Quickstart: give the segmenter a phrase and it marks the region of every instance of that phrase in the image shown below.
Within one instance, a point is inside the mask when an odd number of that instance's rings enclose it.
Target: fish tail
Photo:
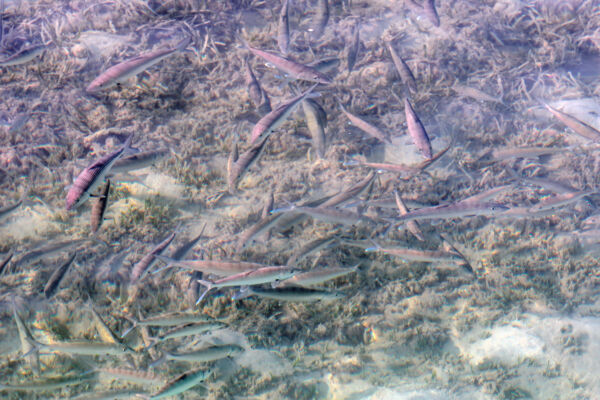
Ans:
[[[199,279],[197,281],[201,284],[206,287],[206,289],[200,296],[196,302],[196,305],[198,305],[204,298],[208,293],[214,286],[213,283],[203,280]]]

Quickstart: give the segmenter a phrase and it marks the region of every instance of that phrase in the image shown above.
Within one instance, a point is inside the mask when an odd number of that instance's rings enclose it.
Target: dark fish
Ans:
[[[14,254],[11,250],[7,255],[0,263],[0,275],[2,274],[5,268],[11,260]]]
[[[282,54],[285,56],[288,54],[289,50],[290,39],[289,24],[289,0],[283,0],[282,5],[279,16],[278,33],[277,39],[279,48]]]
[[[247,88],[248,94],[250,98],[254,105],[261,114],[265,114],[271,111],[271,105],[270,100],[266,92],[263,90],[253,72],[247,59],[245,63],[246,69],[246,74],[245,81]]]
[[[176,52],[185,49],[189,44],[192,38],[188,37],[175,47],[166,49],[159,50],[138,56],[125,61],[111,67],[94,79],[86,89],[87,93],[95,93],[123,83],[128,79],[135,76],[161,61],[165,58]]]
[[[99,159],[85,169],[79,174],[70,188],[66,200],[66,209],[71,210],[80,206],[89,198],[104,179],[110,171],[115,162],[127,152],[130,148],[131,141],[133,136],[129,136],[122,148]]]
[[[426,159],[432,159],[432,149],[430,141],[426,131],[424,127],[409,101],[408,98],[404,98],[405,106],[405,112],[409,135],[410,135],[414,143]]]
[[[314,19],[314,23],[312,29],[312,35],[315,40],[321,39],[323,35],[328,22],[330,13],[329,8],[328,0],[318,0],[317,9]]]
[[[237,183],[243,175],[259,157],[263,150],[268,139],[268,136],[255,144],[254,144],[237,158],[235,162],[231,163],[228,173],[228,183],[230,192],[234,192],[237,188]],[[235,149],[237,152],[237,145]]]
[[[435,5],[435,0],[425,0],[423,4],[423,10],[425,15],[434,26],[439,27],[440,25],[440,21]]]
[[[356,62],[360,46],[360,42],[359,33],[358,22],[354,27],[354,33],[352,42],[349,44],[347,56],[347,67],[349,72],[351,72]]]
[[[328,84],[332,83],[332,80],[316,69],[287,58],[265,51],[257,49],[252,47],[244,41],[244,44],[248,50],[257,56],[262,58],[273,65],[280,70],[297,79],[309,81],[317,83]]]
[[[26,63],[32,60],[39,55],[46,49],[46,45],[40,44],[42,45],[37,45],[31,46],[22,50],[15,54],[4,59],[5,60],[0,60],[0,67],[12,66],[19,65]]]
[[[305,92],[279,105],[273,110],[258,121],[254,127],[251,134],[250,143],[253,144],[260,140],[262,140],[269,136],[271,132],[281,125],[294,110],[312,91],[317,86],[315,84]]]
[[[416,81],[412,72],[406,63],[397,53],[393,47],[391,43],[388,43],[388,47],[394,64],[397,72],[404,84],[408,87],[411,92],[416,93],[417,91],[417,86]]]
[[[78,253],[74,253],[65,263],[55,270],[48,280],[44,288],[44,293],[47,299],[52,297],[56,291],[62,280],[68,271],[69,268],[73,262],[77,254]]]
[[[110,180],[107,180],[104,189],[101,194],[96,200],[92,207],[91,214],[91,231],[94,235],[98,231],[104,220],[104,215],[107,207],[110,188]]]
[[[130,278],[130,282],[133,283],[137,282],[152,266],[157,260],[156,256],[161,255],[164,250],[168,247],[175,237],[177,233],[177,230],[172,233],[165,239],[153,248],[151,252],[146,255],[135,264],[131,272]]]

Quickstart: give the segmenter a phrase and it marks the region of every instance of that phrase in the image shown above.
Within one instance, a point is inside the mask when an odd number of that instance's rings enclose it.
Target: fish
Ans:
[[[347,53],[347,64],[348,72],[352,71],[355,65],[357,59],[360,46],[360,41],[358,23],[354,27],[353,37],[352,41],[349,45]]]
[[[424,14],[427,18],[434,26],[439,27],[440,25],[440,21],[435,5],[435,0],[424,0],[423,7],[423,12]]]
[[[21,350],[23,355],[27,361],[34,374],[39,375],[40,373],[40,366],[39,353],[36,349],[31,343],[34,339],[31,333],[26,325],[19,315],[17,311],[15,303],[13,298],[12,302],[13,314],[16,323],[21,344]]]
[[[383,142],[387,144],[392,144],[389,134],[385,133],[375,126],[367,122],[355,115],[350,113],[340,104],[340,107],[342,111],[350,121],[354,125],[366,133],[373,137],[378,139]]]
[[[386,171],[400,174],[405,178],[410,178],[422,172],[434,162],[440,158],[450,149],[450,144],[432,157],[420,163],[413,165],[400,164],[367,162],[362,156],[355,156],[352,160],[344,162],[343,166],[360,165],[370,168],[376,169],[379,171]]]
[[[525,184],[538,186],[549,191],[553,192],[557,194],[564,194],[578,191],[575,188],[567,184],[545,178],[531,177],[525,176],[518,174],[512,169],[508,168],[508,172],[518,181]]]
[[[574,192],[555,195],[545,199],[537,204],[533,205],[530,209],[531,212],[535,213],[553,210],[557,209],[557,208],[571,204],[591,194],[596,193],[593,191],[576,191]]]
[[[115,162],[111,170],[111,174],[114,175],[127,173],[131,171],[137,170],[149,167],[155,164],[166,157],[173,152],[171,149],[163,148],[160,149],[138,152],[134,154],[124,156]]]
[[[514,188],[514,185],[508,184],[510,185],[504,185],[492,188],[476,194],[462,200],[462,202],[466,203],[471,202],[475,203],[482,202],[486,202],[497,196],[497,195],[510,189]]]
[[[139,384],[150,385],[160,385],[164,384],[164,380],[161,376],[146,370],[137,370],[125,368],[97,368],[95,371],[101,375],[121,381],[125,381]]]
[[[77,252],[74,252],[73,254],[67,261],[54,271],[48,280],[44,288],[44,293],[47,299],[49,299],[53,296],[67,272],[68,272],[69,268],[74,261],[77,255]]]
[[[408,229],[418,240],[423,241],[425,240],[423,233],[420,228],[418,224],[415,220],[406,222],[406,226]],[[395,201],[399,211],[400,215],[406,215],[409,211],[399,194],[398,190],[394,190]]]
[[[432,219],[444,219],[468,216],[480,216],[484,215],[491,216],[503,213],[509,209],[509,208],[502,204],[493,202],[484,202],[460,201],[455,203],[417,209],[397,217],[397,221],[423,220]]]
[[[307,126],[311,134],[312,140],[313,148],[318,157],[322,159],[325,157],[326,145],[326,139],[325,130],[327,123],[327,116],[323,108],[318,103],[311,99],[305,99],[302,103]]]
[[[327,85],[332,83],[331,79],[315,68],[302,64],[291,59],[279,56],[275,54],[252,47],[246,42],[242,40],[245,47],[256,56],[262,58],[277,68],[295,79],[303,80]]]
[[[0,67],[4,67],[11,66],[21,65],[31,61],[35,58],[43,53],[47,46],[43,44],[39,44],[28,47],[0,61]]]
[[[106,400],[127,399],[136,398],[136,396],[142,396],[146,394],[138,389],[116,389],[112,390],[104,391],[84,392],[74,397],[69,397],[68,400]]]
[[[267,114],[272,110],[270,100],[268,95],[260,85],[251,68],[250,64],[247,59],[245,62],[245,82],[249,97],[252,102],[257,109],[261,114]]]
[[[282,214],[271,214],[266,217],[262,218],[261,219],[238,235],[235,249],[236,253],[240,253],[252,240],[254,238],[264,233],[268,232],[271,228],[277,224],[279,220],[282,216]]]
[[[248,271],[233,275],[214,281],[197,280],[199,283],[206,287],[206,289],[196,302],[198,305],[208,293],[210,291],[214,288],[232,287],[237,286],[245,286],[256,285],[275,282],[287,279],[293,276],[299,272],[297,269],[286,266],[267,266],[254,270]]]
[[[406,63],[398,54],[394,48],[391,43],[387,43],[388,47],[393,63],[400,78],[406,87],[413,93],[417,93],[417,84],[413,74],[409,67]]]
[[[330,267],[315,269],[298,274],[288,279],[279,282],[272,286],[279,288],[291,286],[295,286],[308,287],[322,284],[323,283],[357,271],[360,264],[358,264],[352,267]]]
[[[91,82],[86,89],[86,92],[91,94],[99,92],[121,84],[129,79],[146,70],[174,53],[185,49],[191,43],[191,37],[187,37],[176,46],[143,54],[112,66],[102,73]]]
[[[516,158],[536,158],[544,156],[563,153],[570,150],[570,148],[539,147],[533,147],[506,147],[493,149],[485,153],[480,157],[479,161],[486,160],[501,161]]]
[[[444,250],[424,250],[400,247],[384,248],[376,244],[375,247],[370,247],[365,249],[365,252],[379,252],[391,255],[407,261],[426,262],[443,262],[458,263],[462,264],[464,260],[461,256],[456,253]]]
[[[315,14],[312,26],[312,35],[314,39],[321,39],[323,35],[329,19],[330,13],[328,0],[318,0],[317,7],[317,11]]]
[[[130,283],[134,283],[139,281],[146,273],[147,271],[151,269],[158,259],[156,257],[162,254],[174,239],[177,233],[177,229],[157,245],[147,254],[134,265],[131,272],[130,277]]]
[[[132,323],[132,327],[123,332],[121,336],[121,340],[124,337],[135,328],[139,326],[167,327],[172,326],[193,324],[201,322],[210,322],[213,320],[205,315],[183,313],[175,312],[177,313],[172,313],[157,315],[144,319],[137,320],[129,316],[125,316],[126,319]]]
[[[406,96],[404,99],[406,120],[408,128],[408,132],[414,143],[426,159],[432,159],[432,149],[429,137],[422,123],[413,108]]]
[[[259,159],[270,136],[268,136],[253,145],[236,159],[236,161],[231,163],[230,168],[228,168],[228,176],[227,178],[229,190],[232,193],[236,191],[238,181],[242,178],[244,174],[251,166],[254,163]]]
[[[23,204],[23,200],[21,199],[16,202],[0,209],[0,219],[2,219],[8,216],[9,215]]]
[[[67,250],[80,245],[91,240],[92,239],[77,239],[75,240],[71,240],[55,242],[52,242],[46,245],[43,245],[33,250],[26,253],[16,261],[16,268],[22,268],[28,266],[38,261],[43,258],[50,257]]]
[[[328,246],[337,240],[337,233],[313,240],[301,247],[290,257],[286,263],[287,266],[292,266],[297,265],[300,261],[306,257],[311,254],[319,251]]]
[[[329,291],[299,287],[293,287],[278,288],[272,288],[250,287],[244,288],[241,294],[234,295],[234,300],[238,300],[242,298],[254,295],[264,298],[281,301],[300,302],[332,301],[346,297],[343,293],[334,291]]]
[[[463,85],[459,84],[455,84],[451,87],[458,95],[464,97],[468,97],[480,101],[485,101],[500,104],[504,104],[501,98],[493,97],[486,93],[476,88]]]
[[[91,225],[90,229],[93,235],[97,233],[104,220],[104,215],[107,207],[108,201],[108,197],[111,183],[109,179],[107,179],[104,189],[101,193],[96,199],[92,207],[91,213],[90,224]]]
[[[14,253],[13,251],[9,251],[2,261],[0,261],[0,275],[3,273],[6,267],[12,259],[14,255]]]
[[[307,64],[309,66],[314,68],[323,73],[326,73],[338,67],[340,63],[340,59],[336,57],[329,57],[323,59],[317,60]]]
[[[283,0],[281,8],[279,15],[278,26],[278,35],[277,37],[279,49],[284,56],[288,55],[290,42],[289,21],[289,0]]]
[[[168,383],[155,394],[148,396],[146,395],[140,396],[146,400],[157,400],[178,395],[190,389],[206,379],[211,374],[211,370],[198,370],[194,371],[186,372],[173,381]]]
[[[600,142],[600,131],[589,125],[549,105],[544,103],[545,107],[560,121],[578,135],[589,140],[596,142]]]
[[[317,207],[313,207],[290,205],[289,207],[273,210],[272,213],[288,213],[290,212],[295,213],[297,212],[305,214],[314,218],[320,221],[345,225],[355,225],[362,221],[372,221],[369,217],[354,212],[333,207],[325,207],[321,206]]]
[[[78,175],[68,192],[66,200],[66,211],[75,209],[84,204],[95,191],[102,183],[116,161],[126,153],[130,151],[130,146],[133,136],[129,136],[123,146],[118,150],[102,157],[87,167]]]
[[[225,344],[223,345],[212,345],[195,351],[184,353],[175,353],[163,351],[164,356],[151,364],[154,367],[168,360],[181,361],[193,363],[196,362],[209,362],[229,357],[233,357],[245,351],[244,347],[234,344]]]
[[[314,85],[303,93],[278,105],[277,107],[258,121],[254,127],[251,134],[250,143],[254,144],[267,138],[271,133],[274,130],[282,124],[292,112],[313,90],[318,85]]]
[[[77,355],[108,355],[121,356],[133,353],[133,350],[122,344],[117,344],[100,342],[82,341],[56,342],[46,344],[30,339],[28,340],[35,350],[42,350],[52,352],[63,353]]]
[[[226,324],[221,322],[216,321],[214,322],[205,323],[197,324],[190,324],[178,327],[167,332],[161,335],[154,337],[149,337],[151,344],[145,348],[147,349],[161,342],[171,339],[195,335],[212,331],[226,328],[228,326]]]
[[[230,276],[259,269],[265,267],[266,265],[257,263],[238,261],[203,260],[177,260],[162,256],[156,257],[167,264],[167,266],[163,268],[174,267],[178,267],[210,274],[221,276]]]
[[[88,373],[84,374],[46,378],[42,380],[32,381],[19,384],[0,384],[0,391],[44,391],[57,390],[68,386],[77,385],[94,379],[94,376]]]

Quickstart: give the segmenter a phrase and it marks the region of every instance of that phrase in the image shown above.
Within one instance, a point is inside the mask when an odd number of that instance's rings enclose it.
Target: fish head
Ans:
[[[101,77],[95,79],[90,83],[86,89],[86,92],[90,94],[94,94],[98,93],[115,85],[117,83],[110,80],[102,79],[98,79]]]
[[[494,215],[502,213],[507,211],[508,209],[509,211],[509,207],[499,203],[490,203],[488,207],[491,214]]]
[[[77,185],[72,185],[69,190],[67,194],[66,201],[66,210],[69,211],[76,209],[86,201],[88,196],[85,191],[82,191]]]

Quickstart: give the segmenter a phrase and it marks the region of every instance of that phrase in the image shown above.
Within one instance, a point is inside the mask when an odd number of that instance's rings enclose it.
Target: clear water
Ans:
[[[241,158],[249,155],[251,131],[268,112],[265,95],[274,109],[313,85],[250,51],[243,44],[281,55],[280,1],[3,1],[1,61],[44,43],[45,50],[3,68],[0,79],[0,201],[3,207],[23,203],[1,215],[0,250],[3,260],[14,254],[0,272],[0,399],[117,398],[116,390],[130,390],[120,398],[157,395],[167,383],[190,371],[212,371],[206,380],[179,395],[186,399],[600,399],[598,294],[597,140],[580,136],[600,127],[598,94],[600,5],[594,0],[545,1],[434,1],[440,26],[420,1],[328,1],[328,18],[324,18],[322,0],[290,0],[288,57],[304,65],[329,59],[322,72],[332,83],[315,86],[308,102],[299,103],[272,133],[256,160],[231,185],[229,159],[235,145]],[[357,270],[315,286],[331,299],[309,302],[263,298],[252,292],[273,290],[268,282],[245,291],[244,283],[210,291],[197,306],[196,301],[205,289],[198,280],[213,282],[229,274],[203,273],[177,267],[131,279],[134,266],[175,231],[175,236],[161,255],[192,260],[235,260],[282,267],[309,241],[329,237],[333,240],[291,265],[303,272],[358,266]],[[67,212],[64,201],[75,177],[101,157],[118,151],[131,134],[135,150],[164,152],[148,163],[109,172],[111,186],[103,222],[95,235],[91,233],[91,214],[105,180],[81,207]],[[132,353],[91,355],[47,350],[46,346],[72,341],[109,344],[132,327],[132,320],[182,312],[226,324],[224,328],[151,343],[173,327],[136,327],[122,340]],[[109,68],[137,56],[178,46],[187,37],[190,43],[114,86],[92,93],[89,84]],[[400,217],[393,195],[396,189],[410,210],[458,202],[505,185],[503,189],[462,205],[463,214],[418,220],[422,241]],[[343,192],[364,180],[373,172],[372,186],[336,205],[344,217],[316,214],[298,219],[299,206]],[[447,152],[421,172],[425,158],[407,130],[404,99],[406,95],[429,136],[434,155],[449,146]],[[245,349],[212,361],[158,361],[168,353],[189,353],[215,345],[236,345]],[[378,140],[351,123],[340,107],[381,130],[390,140]],[[242,247],[243,232],[280,212],[286,214]],[[312,130],[309,103],[325,112],[324,143]],[[439,252],[426,262],[384,252],[392,248]],[[416,91],[399,75],[390,53],[390,45],[413,73]],[[52,274],[76,252],[76,258],[56,288],[46,288]],[[34,341],[47,345],[24,356],[33,343],[19,338],[15,310]],[[255,103],[245,79],[248,62],[263,92]],[[100,371],[109,367],[136,371],[134,381]],[[545,104],[586,125],[566,126]],[[86,238],[41,254],[34,258],[31,252],[44,246]],[[49,386],[56,377],[73,378],[72,384]],[[150,256],[150,273],[166,264]],[[186,256],[180,248],[201,235]],[[262,210],[272,194],[274,214]],[[486,205],[493,202],[501,207],[491,215]],[[102,328],[92,306],[109,329]]]

